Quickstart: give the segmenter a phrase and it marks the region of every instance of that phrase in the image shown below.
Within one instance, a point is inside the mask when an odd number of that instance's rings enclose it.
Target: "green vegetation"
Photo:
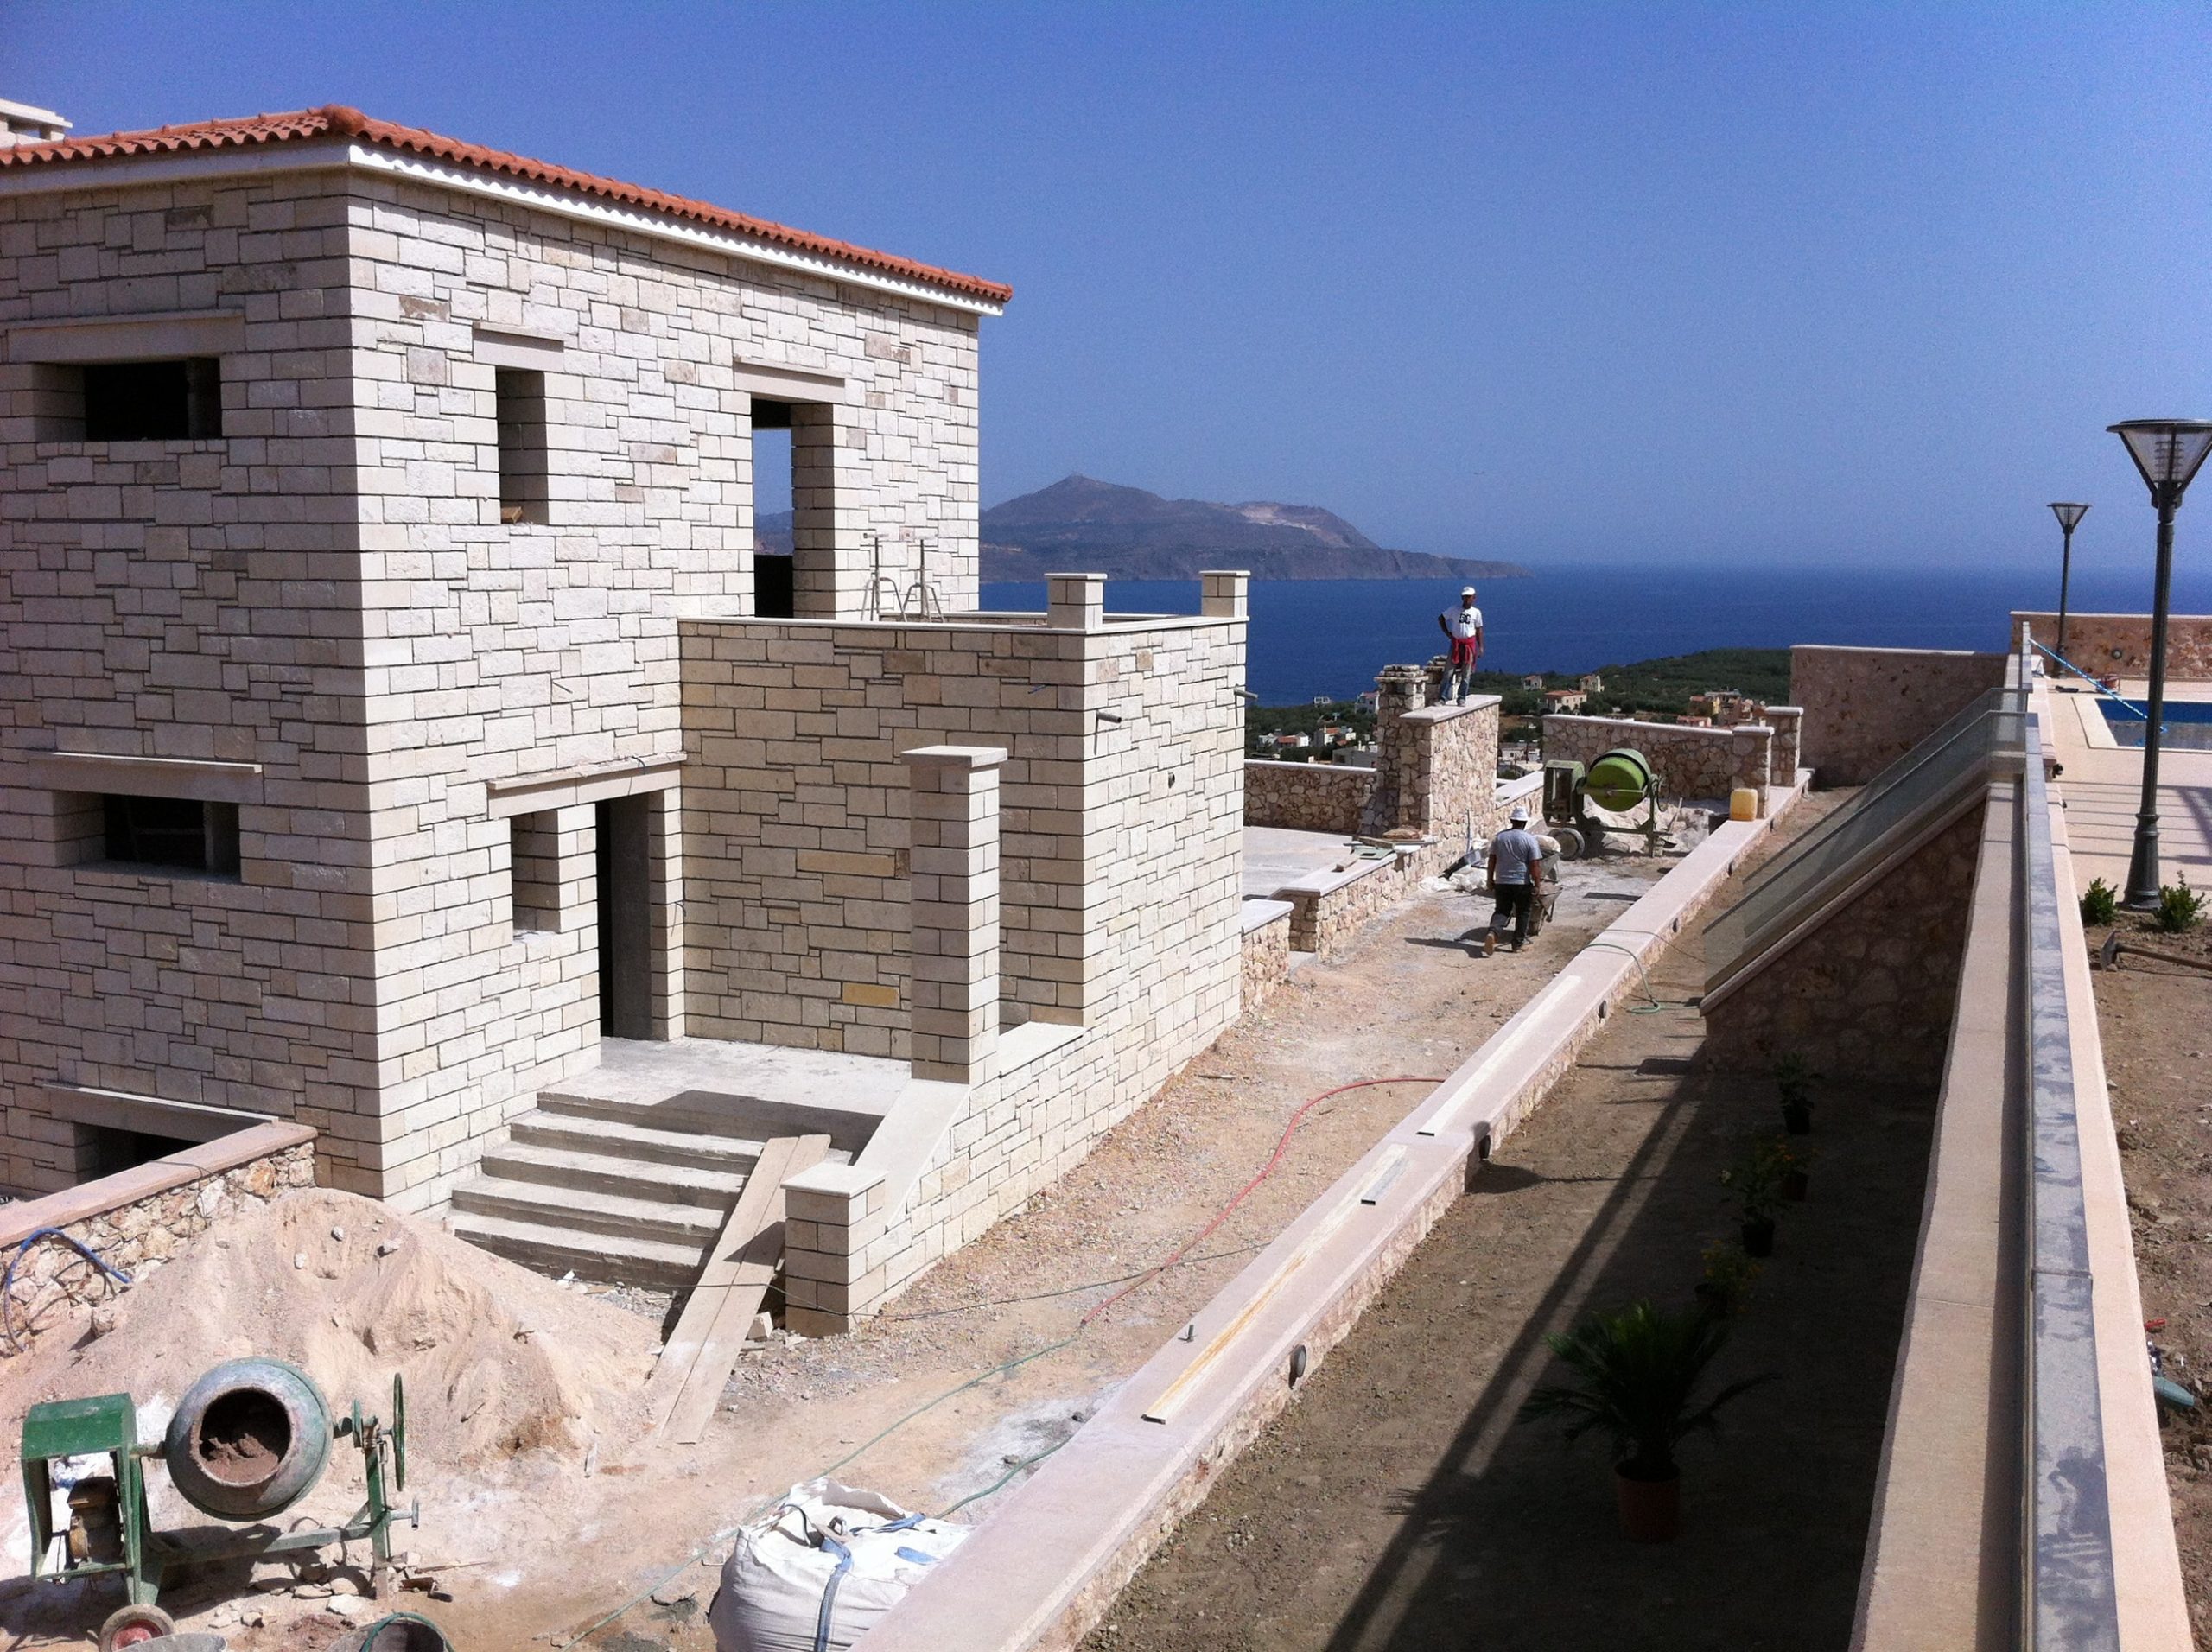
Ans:
[[[2080,898],[2081,919],[2085,925],[2109,925],[2115,922],[2117,912],[2117,891],[2101,878],[2094,880]]]
[[[2183,875],[2175,885],[2162,886],[2154,920],[2158,930],[2170,933],[2182,933],[2195,928],[2202,920],[2205,897],[2191,889]]]
[[[1683,715],[1692,696],[1712,689],[1733,689],[1762,703],[1788,703],[1789,656],[1789,649],[1725,648],[1599,668],[1603,689],[1589,694],[1582,710],[1592,715],[1629,715],[1641,710],[1662,715]],[[1311,734],[1322,721],[1351,723],[1361,728],[1363,741],[1371,739],[1373,717],[1348,701],[1328,705],[1248,708],[1248,742],[1264,734],[1298,732]],[[1545,689],[1579,688],[1581,673],[1546,672],[1543,690],[1524,686],[1522,677],[1497,672],[1478,673],[1474,690],[1500,696],[1502,716],[1508,724],[1541,715]]]

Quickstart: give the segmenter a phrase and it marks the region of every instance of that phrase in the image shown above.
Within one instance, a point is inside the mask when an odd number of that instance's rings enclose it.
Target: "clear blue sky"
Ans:
[[[1999,562],[2056,556],[2048,499],[2091,499],[2078,549],[2107,562],[2148,558],[2152,519],[2108,423],[2212,406],[2212,9],[2177,6],[1015,6],[820,4],[201,5],[0,0],[0,94],[57,108],[85,132],[334,102],[1011,281],[1014,304],[984,328],[984,499],[992,503],[1076,470],[1173,494],[1325,504],[1395,546],[1548,562],[1568,558]],[[2212,562],[2212,479],[2183,516],[2183,553]]]

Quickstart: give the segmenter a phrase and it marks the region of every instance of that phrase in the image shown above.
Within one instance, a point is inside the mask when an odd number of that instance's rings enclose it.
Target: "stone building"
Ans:
[[[721,1117],[694,1082],[684,1130],[747,1138],[875,1087],[813,1179],[811,1294],[829,1317],[860,1310],[1061,1168],[1236,1013],[1242,578],[1214,576],[1200,617],[1109,620],[1096,580],[1058,581],[1049,615],[976,614],[979,325],[1011,296],[1001,284],[331,108],[0,149],[0,1068],[9,1187],[43,1191],[254,1118],[313,1124],[320,1181],[422,1209],[474,1210],[486,1242],[543,1261],[632,1245],[641,1273],[700,1251],[698,1210],[654,1230],[658,1181],[709,1208],[743,1177],[736,1147],[677,1173],[664,1142],[628,1180],[603,1139],[532,1147],[515,1124],[554,1091],[633,1145],[663,1131],[625,1121],[652,1086],[592,1085],[618,1055],[809,1051],[772,1117]],[[755,460],[788,441],[791,554],[754,554]],[[487,1149],[515,1161],[482,1191]]]

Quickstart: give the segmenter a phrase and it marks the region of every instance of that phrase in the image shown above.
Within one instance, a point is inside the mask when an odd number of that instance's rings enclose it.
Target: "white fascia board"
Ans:
[[[252,150],[115,157],[111,161],[0,170],[0,197],[75,191],[111,183],[124,187],[347,168],[495,200],[571,219],[691,246],[979,315],[1002,315],[1003,306],[910,278],[599,198],[360,144],[304,143],[295,141]]]

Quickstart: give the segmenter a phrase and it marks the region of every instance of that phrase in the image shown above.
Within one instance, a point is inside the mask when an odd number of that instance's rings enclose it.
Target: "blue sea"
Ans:
[[[1986,650],[2006,647],[2007,615],[2015,609],[2056,609],[2057,574],[2014,569],[1784,569],[1597,563],[1541,569],[1530,577],[1478,581],[1487,632],[1486,669],[1513,672],[1574,672],[1710,648],[1818,643]],[[1324,695],[1346,699],[1370,687],[1383,664],[1422,661],[1443,647],[1434,615],[1455,603],[1459,581],[1255,581],[1247,683],[1262,704],[1291,705]],[[2147,571],[2083,569],[2078,558],[2069,604],[2074,612],[2149,612],[2152,596]],[[1109,613],[1197,613],[1200,602],[1198,581],[1115,581],[1106,589]],[[2212,613],[2212,569],[2177,567],[2172,606],[2176,613]],[[984,584],[982,605],[989,610],[1038,611],[1046,605],[1042,582]]]

